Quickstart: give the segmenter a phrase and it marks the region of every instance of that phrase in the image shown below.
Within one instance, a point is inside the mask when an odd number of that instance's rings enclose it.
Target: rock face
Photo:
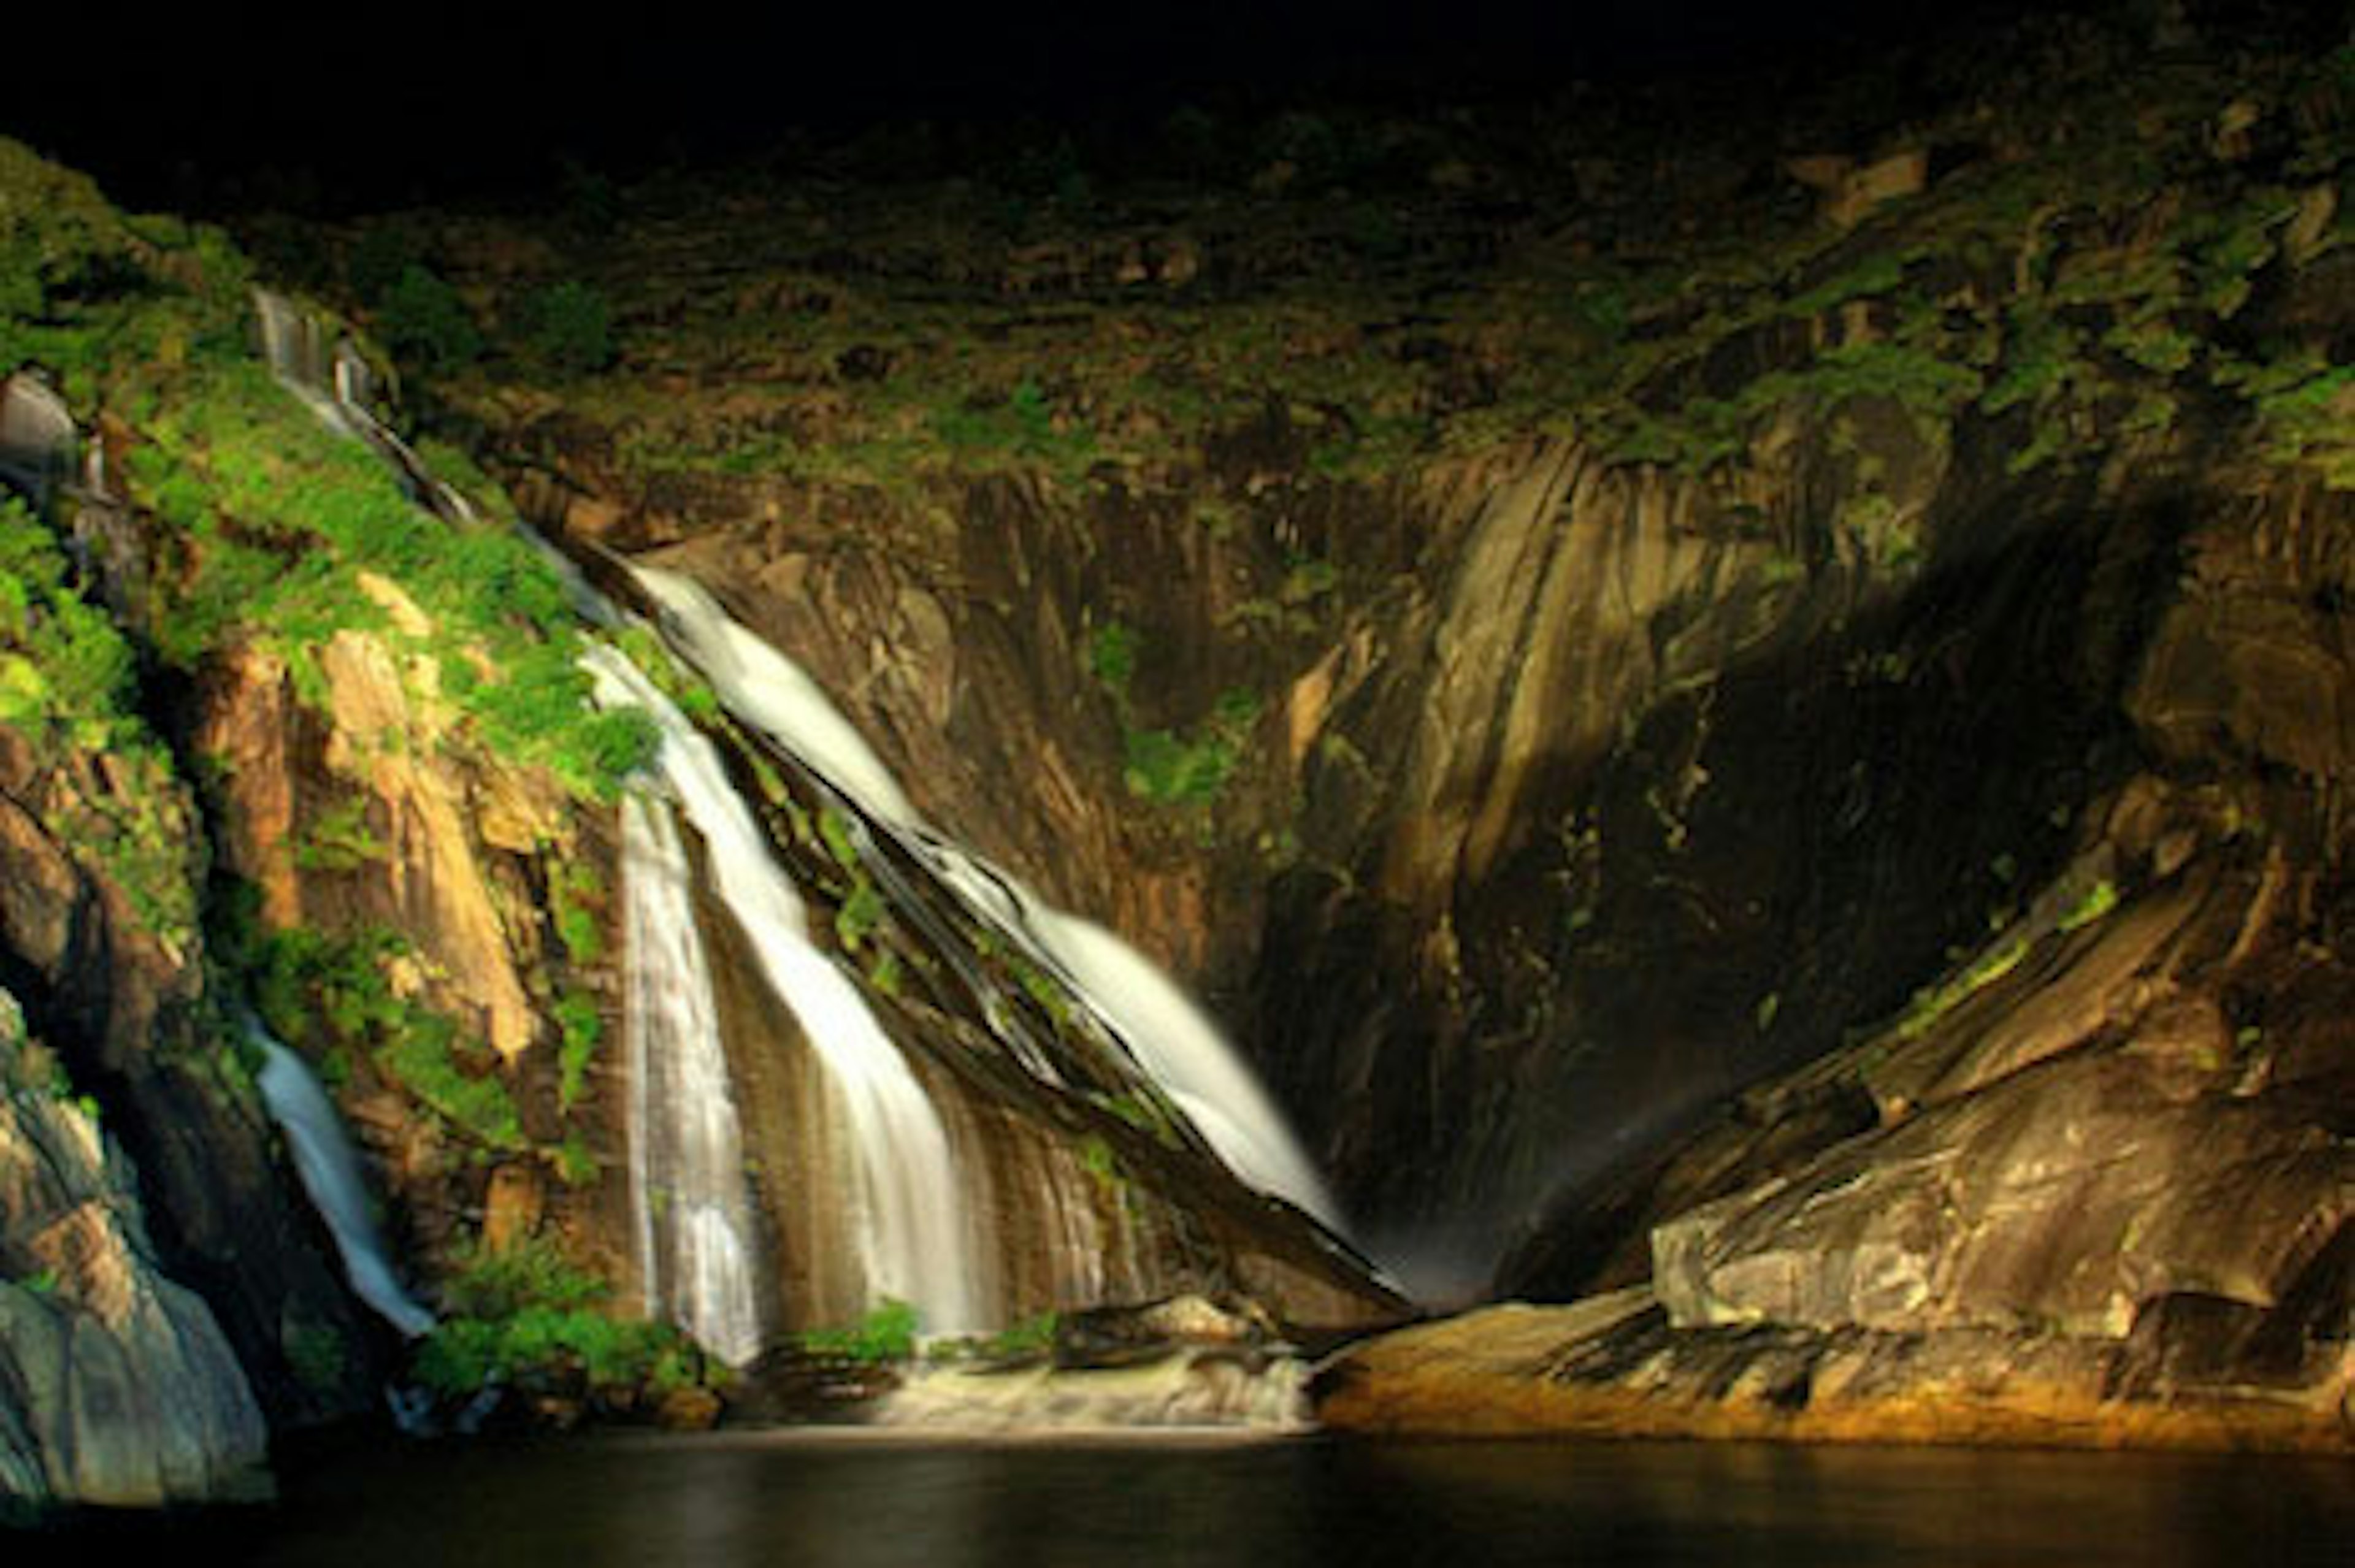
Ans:
[[[195,934],[184,922],[194,904],[189,852],[193,805],[157,755],[58,752],[16,730],[0,730],[0,944],[12,983],[54,1060],[58,1089],[107,1106],[110,1140],[133,1158],[91,1151],[91,1171],[69,1200],[96,1213],[127,1205],[149,1215],[104,1247],[133,1255],[121,1268],[126,1282],[165,1272],[144,1307],[133,1286],[108,1309],[116,1327],[140,1321],[152,1336],[165,1301],[177,1322],[206,1310],[206,1334],[226,1333],[237,1354],[239,1401],[259,1396],[272,1416],[297,1423],[368,1407],[370,1383],[366,1353],[304,1359],[305,1343],[366,1343],[298,1190],[287,1184],[258,1099],[232,1049],[211,1037]],[[193,1337],[188,1363],[218,1375]],[[46,1318],[28,1306],[19,1318],[33,1332]]]
[[[89,1109],[58,1094],[47,1078],[58,1071],[54,1059],[28,1040],[13,999],[0,997],[0,1515],[59,1503],[133,1506],[250,1497],[267,1491],[267,1428],[232,1346],[202,1298],[165,1275],[147,1234],[133,1171]]]
[[[2352,759],[2333,696],[2350,677],[2341,627],[2309,606],[2337,603],[2344,537],[2347,502],[2298,490],[2259,507],[2218,509],[2188,535],[2187,558],[2203,564],[2158,624],[2124,700],[2160,771],[2136,774],[2086,815],[2077,858],[2025,910],[1858,1042],[1753,1090],[1668,1155],[1634,1162],[1561,1210],[1510,1266],[1565,1294],[1649,1279],[1561,1310],[1506,1309],[1378,1343],[1345,1361],[1329,1382],[1328,1419],[1387,1429],[1572,1430],[2345,1448],[2355,1437],[2349,1404],[2355,1331],[2348,1317],[2355,1059],[2346,1021],[2355,991],[2343,938],[2347,826],[2339,805]]]
[[[2063,1446],[2344,1453],[2355,1445],[2346,1404],[2351,1379],[2345,1346],[2256,1387],[2224,1370],[2213,1351],[2236,1331],[2178,1320],[2120,1344],[1992,1329],[1819,1331],[1768,1327],[1678,1330],[1646,1287],[1638,1286],[1564,1307],[1501,1306],[1363,1342],[1326,1366],[1313,1389],[1319,1420],[1335,1430],[1389,1435],[1700,1437],[1743,1440],[1978,1443]]]
[[[586,249],[628,301],[621,371],[592,396],[471,381],[447,391],[548,532],[693,576],[814,673],[935,823],[1172,966],[1250,1046],[1366,1236],[1438,1291],[1496,1288],[1576,1304],[1423,1329],[1351,1355],[1327,1385],[1333,1419],[1764,1432],[1923,1434],[1955,1389],[1987,1434],[2319,1444],[2346,1402],[2355,986],[2346,960],[2355,675],[2343,85],[2295,60],[2129,80],[2071,32],[2072,85],[2013,146],[1966,106],[1882,136],[1660,155],[1680,205],[1587,157],[1573,193],[1458,200],[1492,176],[1451,170],[1428,244],[1326,315],[1267,302],[1375,243],[1265,209],[1274,240],[1225,229],[1219,202],[1086,255],[890,251],[892,218],[725,208],[700,235],[666,212]],[[23,1397],[0,1401],[0,1446],[17,1477],[110,1441],[42,1413],[102,1405],[112,1364],[84,1320],[208,1366],[189,1300],[131,1271],[151,1260],[203,1298],[265,1413],[293,1423],[360,1408],[375,1349],[324,1260],[219,1026],[239,986],[305,1033],[387,1186],[391,1230],[428,1282],[456,1275],[476,1244],[552,1245],[626,1292],[639,1267],[617,1072],[617,869],[610,798],[493,741],[570,723],[570,622],[511,615],[434,557],[497,562],[498,529],[407,535],[337,452],[304,453],[282,389],[239,352],[245,274],[0,144],[0,245],[23,245],[27,345],[65,320],[211,291],[126,384],[101,386],[87,495],[58,486],[74,432],[47,382],[11,377],[0,463],[17,487],[72,502],[81,573],[143,646],[151,729],[47,712],[50,671],[24,656],[65,603],[0,606],[0,975],[135,1164],[147,1223],[88,1237],[104,1269],[1,1297]],[[1009,1313],[1189,1291],[1255,1295],[1298,1319],[1358,1326],[1396,1306],[1344,1252],[1226,1177],[1100,1050],[1017,1067],[996,1050],[1004,1015],[1056,1035],[1070,1004],[944,905],[894,904],[820,788],[748,748],[733,765],[809,891],[813,948],[904,1040],[999,1252],[982,1287]],[[770,1321],[788,1329],[854,1315],[873,1293],[842,1266],[841,1123],[805,1029],[780,1011],[741,928],[707,898],[694,910],[750,1147]],[[223,1394],[123,1464],[171,1496],[239,1445]],[[548,241],[475,278],[449,261],[476,301],[569,261]],[[1179,252],[1150,312],[1107,305]],[[1782,155],[1827,144],[1902,152],[1791,165]]]
[[[1377,475],[1309,460],[1336,419],[1272,370],[1267,406],[1128,462],[980,477],[935,465],[905,487],[831,483],[782,458],[925,352],[914,336],[815,368],[789,350],[730,384],[719,453],[510,389],[478,405],[536,517],[694,573],[822,675],[933,815],[1066,901],[1145,935],[1249,1040],[1367,1235],[1442,1286],[1570,1299],[1651,1281],[1661,1346],[1768,1344],[1802,1358],[1869,1343],[1875,1388],[1928,1387],[1976,1358],[2043,1366],[2054,1390],[2126,1422],[2246,1382],[2265,1410],[2333,1401],[2347,1192],[2350,577],[2344,92],[2288,61],[2188,98],[2155,75],[2108,99],[2128,59],[2090,28],[2053,43],[2069,85],[2019,145],[1964,109],[1788,171],[1823,193],[1822,210],[1752,214],[1806,230],[1768,260],[1745,233],[1733,282],[1679,266],[1631,321],[1563,323],[1563,343],[1636,369],[1535,409],[1508,396],[1546,357],[1446,320],[1386,362],[1443,437]],[[1501,320],[1550,289],[1619,304],[1636,217],[1598,233],[1536,197],[1518,239],[1547,262],[1493,281]],[[1253,715],[1209,804],[1167,799],[1144,763],[1239,688]],[[1086,425],[1116,452],[1115,391],[1074,368],[1044,423]],[[1200,371],[1142,317],[1120,322],[1125,374]],[[653,418],[693,355],[666,336],[632,408]],[[795,282],[813,293],[891,286],[829,251]],[[1087,347],[1019,315],[975,327],[1072,354]],[[1321,325],[1379,344],[1405,329],[1337,309]],[[1009,779],[1038,780],[1045,812],[1028,826],[1004,805]],[[1716,187],[1792,196],[1783,161]],[[2065,171],[2026,144],[2062,126],[2083,140]]]
[[[1308,286],[1346,246],[1298,213],[1262,215],[1307,233],[1218,238],[1220,286],[1166,319],[1089,289],[992,273],[991,258],[832,208],[824,244],[776,214],[763,259],[668,208],[578,257],[653,323],[589,404],[540,386],[471,386],[462,394],[526,511],[545,528],[690,573],[812,671],[881,751],[922,810],[1064,903],[1135,936],[1208,998],[1299,1121],[1362,1233],[1398,1254],[1441,1253],[1440,1286],[1476,1291],[1538,1209],[1594,1223],[1597,1189],[1735,1094],[1849,1042],[2029,901],[2087,846],[2086,819],[2155,759],[2171,783],[2276,767],[2337,789],[2324,758],[2344,731],[2343,613],[2325,517],[2342,515],[2346,254],[2339,209],[2342,95],[2288,62],[2199,91],[2073,24],[2037,58],[2050,102],[2015,106],[2019,145],[1957,101],[1857,140],[1658,151],[1656,165],[1734,265],[1646,225],[1664,204],[1521,176],[1511,213],[1432,211],[1431,257],[1350,273],[1372,303],[1340,297],[1261,360],[1261,285]],[[2216,101],[2274,102],[2271,151],[2220,162],[2201,128]],[[486,295],[511,287],[499,236],[448,228],[445,258]],[[1333,462],[1335,448],[1400,423],[1414,431],[1370,462]],[[1241,393],[1200,417],[1183,391],[1231,372]],[[901,328],[952,293],[960,333]],[[1855,1128],[1857,1105],[1814,1102],[1822,1137]],[[1576,1290],[1531,1262],[1507,1271],[1512,1288]]]

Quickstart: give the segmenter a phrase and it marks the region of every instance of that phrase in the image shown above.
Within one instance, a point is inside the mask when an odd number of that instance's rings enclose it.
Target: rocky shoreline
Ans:
[[[1646,1287],[1635,1288],[1565,1307],[1499,1306],[1362,1341],[1325,1364],[1312,1390],[1325,1428],[1354,1436],[1690,1439],[2325,1454],[2355,1453],[2355,1368],[2344,1354],[2312,1384],[2275,1388],[2201,1383],[2175,1371],[2165,1332],[2115,1345],[1977,1329],[1913,1334],[1852,1329],[1829,1333],[1774,1327],[1676,1330]]]

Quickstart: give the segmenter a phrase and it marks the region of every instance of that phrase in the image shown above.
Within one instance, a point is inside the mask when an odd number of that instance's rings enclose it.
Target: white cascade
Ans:
[[[1155,1360],[1126,1367],[1060,1370],[1044,1364],[1009,1369],[930,1367],[918,1370],[879,1404],[873,1420],[880,1426],[971,1435],[1051,1432],[1077,1436],[1144,1431],[1300,1434],[1315,1427],[1306,1389],[1309,1365],[1295,1355],[1256,1356],[1219,1349],[1181,1346]]]
[[[1240,1054],[1166,974],[1114,932],[1046,904],[1020,882],[924,825],[887,766],[799,666],[731,617],[699,583],[660,569],[636,567],[633,578],[664,613],[666,629],[734,717],[787,748],[881,827],[897,834],[978,917],[1060,976],[1189,1119],[1220,1157],[1245,1182],[1282,1196],[1338,1230],[1341,1219],[1328,1191],[1274,1104]]]
[[[754,1273],[751,1211],[744,1177],[744,1153],[707,964],[693,910],[687,858],[667,803],[632,792],[621,809],[624,921],[624,1033],[630,1084],[628,1106],[631,1188],[645,1312],[678,1324],[725,1363],[741,1367],[760,1352],[762,1331]]]
[[[283,1133],[302,1184],[336,1243],[347,1280],[360,1299],[406,1338],[416,1338],[433,1328],[435,1317],[408,1295],[398,1279],[375,1226],[357,1154],[327,1095],[301,1058],[250,1020],[246,1034],[265,1058],[258,1081],[266,1106]]]
[[[461,492],[437,479],[413,450],[368,407],[375,389],[375,372],[344,335],[339,325],[271,290],[253,291],[264,356],[275,376],[328,426],[375,449],[418,504],[461,525],[474,523],[476,515]]]
[[[868,1008],[856,985],[809,941],[804,906],[709,741],[619,653],[601,646],[583,656],[601,703],[638,708],[655,720],[663,738],[656,763],[664,781],[703,840],[713,890],[739,926],[773,994],[794,1013],[839,1096],[850,1132],[851,1157],[847,1206],[869,1298],[897,1297],[912,1305],[929,1335],[980,1329],[966,1206],[943,1123],[906,1061]]]
[[[1338,1231],[1340,1215],[1321,1177],[1294,1137],[1279,1109],[1243,1061],[1209,1019],[1164,971],[1110,930],[1034,900],[1028,900],[1022,914],[1028,930],[1070,980],[1083,1001],[1127,1045],[1142,1068],[1187,1115],[1224,1162],[1247,1184],[1281,1195]]]
[[[689,578],[656,568],[631,567],[631,578],[665,615],[665,626],[679,650],[711,686],[731,715],[797,755],[872,820],[902,830],[917,827],[920,820],[892,773],[852,724],[834,707],[819,685],[782,652],[728,614],[706,589]]]

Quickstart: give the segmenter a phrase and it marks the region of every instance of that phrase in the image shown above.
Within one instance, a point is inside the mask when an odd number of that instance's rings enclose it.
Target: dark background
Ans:
[[[0,25],[0,130],[99,176],[112,195],[133,205],[214,211],[270,203],[328,208],[516,194],[547,183],[565,157],[621,176],[735,158],[791,140],[846,136],[879,123],[1087,125],[1097,138],[1150,126],[1182,103],[1231,112],[1339,98],[1397,106],[1561,93],[1576,82],[1668,79],[1727,87],[1853,67],[1860,57],[1907,43],[1967,48],[1972,33],[2032,10],[2136,9],[2137,1],[1893,0],[1739,5],[1723,0],[1460,0],[1456,4],[1107,0],[1090,6],[762,0],[733,7],[658,1],[524,17],[487,1],[474,7],[314,9],[288,23],[191,4],[155,18],[50,5]]]

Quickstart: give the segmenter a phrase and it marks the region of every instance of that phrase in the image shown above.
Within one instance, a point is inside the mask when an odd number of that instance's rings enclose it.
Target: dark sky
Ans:
[[[143,207],[231,202],[264,171],[308,170],[311,186],[356,204],[489,190],[545,178],[560,151],[622,171],[725,157],[801,130],[830,135],[881,121],[1149,118],[1188,101],[1266,102],[1333,91],[1422,95],[1557,90],[1576,78],[1753,72],[1851,62],[1875,47],[2031,8],[2024,0],[1463,0],[1408,5],[1369,0],[1103,0],[1090,5],[996,0],[637,0],[615,9],[583,0],[566,17],[523,23],[489,0],[469,8],[380,5],[315,8],[288,29],[232,19],[233,8],[186,4],[160,19],[44,2],[0,28],[0,130],[97,174],[120,198]]]

